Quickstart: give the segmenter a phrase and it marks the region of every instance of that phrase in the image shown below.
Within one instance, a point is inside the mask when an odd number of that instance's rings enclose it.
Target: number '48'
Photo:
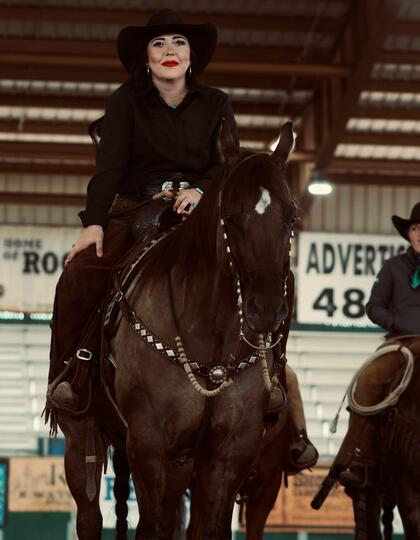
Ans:
[[[343,295],[345,302],[342,309],[343,313],[346,317],[356,319],[364,316],[365,312],[364,301],[365,295],[363,290],[352,288],[344,291]],[[328,317],[332,317],[338,308],[334,301],[334,289],[330,288],[324,288],[314,302],[312,306],[314,310],[324,310]]]

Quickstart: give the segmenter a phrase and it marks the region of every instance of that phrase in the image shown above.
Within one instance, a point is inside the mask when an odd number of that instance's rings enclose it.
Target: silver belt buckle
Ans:
[[[168,181],[163,182],[161,189],[162,192],[167,190],[171,191],[173,188],[173,182],[168,180]],[[171,200],[170,198],[165,196],[164,198],[163,196],[163,201],[168,202]]]
[[[172,190],[173,188],[173,182],[168,180],[163,183],[161,187],[161,191]]]
[[[173,181],[169,180],[166,181],[162,183],[161,190],[162,192],[168,190],[173,190]],[[190,183],[187,181],[181,181],[179,184],[179,191],[187,189],[191,187]],[[167,197],[165,197],[162,199],[166,202],[170,201],[171,199]]]

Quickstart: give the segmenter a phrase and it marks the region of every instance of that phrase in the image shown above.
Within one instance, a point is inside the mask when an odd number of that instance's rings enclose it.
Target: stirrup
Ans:
[[[294,474],[302,470],[316,466],[319,457],[319,453],[308,437],[305,430],[300,431],[298,434],[298,439],[290,445],[289,452],[289,459],[291,467],[288,471],[289,474]]]
[[[354,461],[350,462],[346,469],[341,472],[338,476],[339,481],[343,486],[353,488],[362,489],[366,488],[370,484],[372,484],[372,474],[373,467],[371,463],[359,461],[359,462]]]
[[[75,393],[72,388],[68,381],[62,381],[55,387],[49,397],[52,402],[56,407],[65,411],[71,411],[75,412],[79,409],[81,400],[80,396]]]

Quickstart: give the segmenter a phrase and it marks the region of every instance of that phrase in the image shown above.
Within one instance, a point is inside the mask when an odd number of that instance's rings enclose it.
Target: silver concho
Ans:
[[[173,182],[171,181],[166,181],[162,184],[161,189],[161,191],[172,190],[173,188]]]
[[[209,377],[211,382],[215,384],[221,384],[227,380],[227,370],[224,366],[220,365],[217,365],[210,368],[209,373]]]

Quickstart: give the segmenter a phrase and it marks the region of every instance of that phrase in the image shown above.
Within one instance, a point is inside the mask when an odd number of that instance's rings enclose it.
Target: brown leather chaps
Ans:
[[[125,256],[135,242],[133,234],[133,225],[138,213],[146,207],[146,213],[150,218],[143,229],[152,228],[152,234],[157,234],[155,223],[151,217],[162,211],[162,203],[153,201],[149,198],[142,200],[133,200],[117,196],[110,211],[108,223],[104,230],[103,257],[97,257],[95,244],[77,254],[64,270],[57,284],[54,303],[50,357],[49,384],[63,370],[65,361],[69,360],[80,346],[81,340],[87,324],[104,299],[112,270],[121,258]]]

